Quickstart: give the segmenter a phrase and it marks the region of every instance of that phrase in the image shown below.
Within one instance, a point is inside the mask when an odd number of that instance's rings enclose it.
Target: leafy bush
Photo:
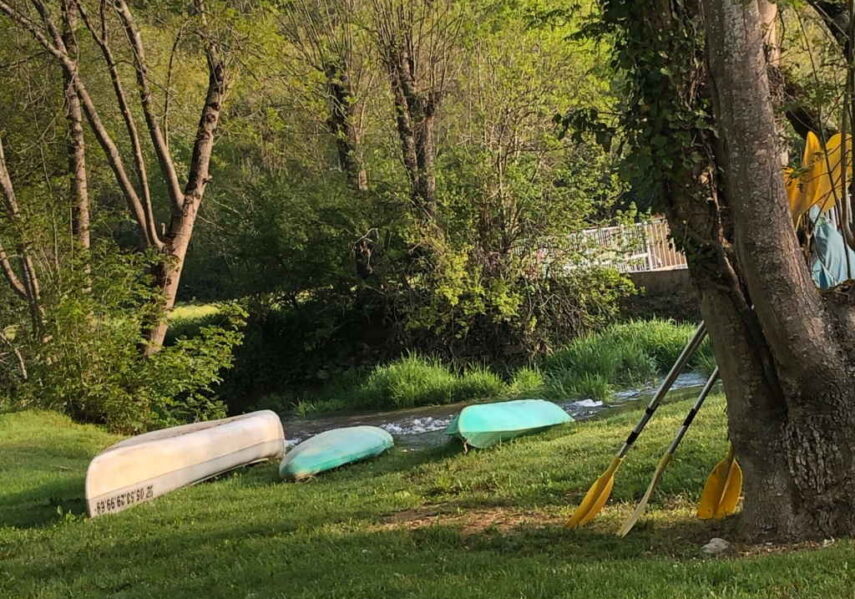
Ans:
[[[232,365],[232,349],[241,342],[245,312],[237,306],[225,305],[220,308],[220,325],[201,325],[193,337],[182,337],[146,358],[139,352],[144,342],[141,332],[149,320],[156,299],[143,275],[145,256],[97,253],[97,268],[93,268],[91,291],[60,294],[47,285],[44,294],[44,332],[40,337],[27,330],[27,318],[20,318],[15,343],[26,369],[26,375],[13,377],[9,370],[0,374],[0,381],[12,398],[11,407],[39,407],[62,411],[79,420],[106,424],[112,430],[130,433],[225,415],[225,406],[215,395],[214,386],[221,381],[221,373]],[[70,288],[83,289],[83,284]]]

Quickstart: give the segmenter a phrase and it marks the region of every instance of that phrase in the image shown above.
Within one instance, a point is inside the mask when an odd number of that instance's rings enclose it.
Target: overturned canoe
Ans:
[[[160,430],[126,439],[97,454],[88,467],[85,484],[87,509],[90,517],[121,511],[135,504],[149,500],[179,488],[193,484],[243,465],[281,457],[284,451],[284,432],[279,416],[272,411],[264,410],[226,419],[197,423]]]
[[[350,463],[379,455],[393,446],[394,442],[390,434],[381,428],[370,426],[356,426],[331,430],[320,433],[297,445],[287,453],[281,463],[279,471],[283,478],[298,480]]]
[[[446,429],[446,434],[459,437],[468,445],[480,448],[488,447],[500,442],[525,434],[539,431],[574,420],[563,409],[554,403],[543,400],[528,399],[486,404],[467,406],[451,421]]]

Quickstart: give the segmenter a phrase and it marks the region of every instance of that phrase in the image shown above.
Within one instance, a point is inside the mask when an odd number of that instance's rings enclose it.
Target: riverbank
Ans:
[[[573,340],[522,366],[460,362],[453,364],[414,352],[383,363],[338,368],[332,371],[321,368],[316,372],[317,380],[311,385],[270,383],[266,392],[257,395],[249,391],[262,380],[272,380],[269,372],[262,374],[254,371],[261,356],[277,355],[282,345],[294,343],[292,339],[280,339],[271,331],[266,332],[263,341],[255,337],[257,330],[244,342],[252,349],[238,350],[235,368],[221,373],[224,380],[217,391],[232,414],[266,408],[302,416],[369,410],[385,410],[444,405],[468,401],[493,401],[521,398],[542,397],[555,401],[588,400],[608,403],[621,398],[622,392],[647,385],[667,372],[695,330],[695,325],[667,319],[652,318],[616,322],[599,331]],[[218,308],[212,304],[178,306],[172,316],[170,338],[195,336],[203,326],[216,322]],[[688,370],[709,374],[715,366],[709,342],[703,344],[688,366]],[[290,362],[283,358],[279,371]],[[248,371],[247,358],[253,365]]]
[[[412,354],[386,364],[381,364],[363,374],[356,373],[333,382],[312,393],[306,393],[290,407],[275,396],[262,401],[261,406],[291,412],[301,416],[359,409],[396,409],[470,401],[495,401],[505,399],[541,397],[560,402],[583,400],[607,403],[620,399],[634,388],[647,386],[668,371],[694,332],[695,326],[662,319],[653,319],[615,323],[598,332],[577,339],[529,365],[507,372],[483,365],[454,368],[436,359]],[[691,360],[687,369],[709,374],[715,365],[710,345],[706,341]]]
[[[663,479],[647,514],[628,538],[621,540],[613,535],[645,487],[659,457],[691,404],[688,399],[663,406],[618,474],[613,500],[591,527],[574,533],[561,526],[639,415],[642,405],[595,420],[567,425],[489,450],[463,453],[457,443],[422,451],[395,450],[379,459],[336,471],[301,485],[277,480],[275,463],[260,465],[174,493],[115,515],[92,520],[82,518],[82,487],[87,463],[98,450],[118,439],[96,427],[77,425],[54,413],[34,412],[0,415],[0,596],[20,598],[99,597],[287,597],[291,599],[389,597],[426,598],[548,598],[632,597],[642,599],[695,598],[848,597],[854,581],[848,565],[855,557],[850,541],[837,541],[826,547],[737,546],[735,554],[722,558],[701,558],[699,547],[715,536],[736,540],[738,522],[704,523],[692,518],[694,502],[709,470],[726,450],[724,399],[715,395],[700,414]]]

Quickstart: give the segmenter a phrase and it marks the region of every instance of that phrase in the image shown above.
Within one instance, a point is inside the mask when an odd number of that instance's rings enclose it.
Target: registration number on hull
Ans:
[[[121,510],[134,504],[154,498],[154,485],[145,485],[140,487],[119,493],[110,497],[98,500],[95,505],[94,515],[100,515]]]

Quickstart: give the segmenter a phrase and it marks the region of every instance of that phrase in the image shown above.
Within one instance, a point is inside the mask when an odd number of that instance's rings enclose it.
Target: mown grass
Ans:
[[[658,458],[691,403],[683,400],[663,407],[618,474],[613,500],[590,528],[571,532],[561,525],[635,420],[639,410],[621,411],[604,420],[567,425],[491,449],[463,454],[457,445],[418,452],[394,451],[380,458],[333,472],[301,485],[277,481],[275,464],[257,466],[171,494],[118,514],[87,521],[80,516],[83,479],[89,458],[116,438],[94,427],[72,425],[66,418],[46,412],[0,415],[0,596],[12,598],[106,597],[307,598],[581,598],[818,598],[851,596],[855,575],[849,565],[855,557],[851,541],[838,541],[825,548],[791,550],[737,544],[737,554],[723,558],[700,558],[699,547],[715,535],[734,540],[739,531],[736,518],[717,525],[692,519],[693,503],[710,468],[725,453],[724,403],[715,396],[702,411],[653,498],[649,512],[628,538],[620,540],[613,534],[645,486]]]

